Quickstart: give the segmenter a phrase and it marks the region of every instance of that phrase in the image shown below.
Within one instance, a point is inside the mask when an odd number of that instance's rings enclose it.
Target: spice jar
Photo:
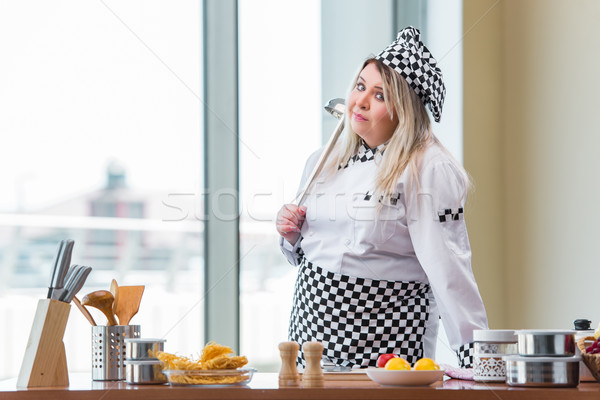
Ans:
[[[594,336],[594,329],[591,329],[591,321],[586,319],[578,319],[574,321],[575,335],[575,344],[581,339],[585,337]],[[583,361],[580,361],[580,373],[579,371],[580,381],[596,382],[596,380],[588,368]],[[580,353],[579,347],[576,346],[575,350],[577,356],[581,356],[581,351]]]
[[[474,348],[474,380],[480,382],[504,382],[506,379],[506,365],[503,357],[507,355],[517,354],[518,350],[517,341],[517,337],[514,330],[473,330]]]

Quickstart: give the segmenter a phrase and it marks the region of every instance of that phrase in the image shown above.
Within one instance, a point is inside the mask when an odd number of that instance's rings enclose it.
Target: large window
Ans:
[[[202,91],[202,54],[201,3],[193,1],[138,0],[87,2],[69,0],[24,2],[8,1],[0,3],[0,52],[4,61],[0,65],[0,130],[3,140],[0,150],[0,275],[0,342],[2,346],[0,378],[14,376],[19,370],[38,299],[45,298],[58,242],[68,237],[75,240],[72,262],[94,268],[78,298],[93,290],[108,289],[114,277],[120,285],[146,285],[139,313],[131,321],[142,325],[141,332],[144,337],[165,337],[169,348],[188,354],[199,351],[203,342],[203,225],[195,207],[202,184],[202,111],[200,99]],[[90,326],[76,308],[72,309],[64,339],[70,372],[91,370]],[[107,322],[98,310],[90,310],[99,325]]]
[[[241,326],[240,343],[242,351],[260,369],[275,369],[278,362],[277,344],[287,339],[287,326],[296,270],[289,265],[278,249],[273,217],[280,206],[294,199],[305,159],[320,145],[322,111],[320,96],[320,2],[315,0],[298,2],[271,0],[243,0],[239,2],[240,74],[240,183],[242,211],[240,226],[240,241],[241,267],[240,284]]]
[[[0,308],[0,343],[4,343],[0,378],[15,376],[21,362],[38,298],[45,298],[58,241],[68,237],[76,241],[72,262],[94,267],[80,297],[96,289],[108,289],[113,277],[122,285],[144,284],[146,288],[139,313],[131,322],[142,324],[142,336],[167,338],[166,351],[196,355],[206,341],[224,337],[260,371],[276,371],[279,365],[278,342],[286,339],[296,269],[288,265],[279,248],[273,220],[281,204],[293,200],[306,158],[329,138],[336,121],[322,107],[330,98],[345,97],[350,79],[366,56],[388,44],[400,26],[420,26],[434,54],[442,54],[441,67],[460,77],[460,7],[460,0],[379,1],[365,0],[238,0],[237,37],[235,33],[235,1],[214,0],[174,2],[163,0],[87,1],[4,1],[0,3],[0,108],[0,131],[4,140],[0,150]],[[73,306],[65,339],[69,371],[90,371],[90,326]],[[237,45],[239,60],[239,149],[220,148],[210,161],[205,152],[216,135],[238,140],[236,116],[224,116],[221,110],[231,107],[235,115],[235,75],[229,74]],[[447,99],[450,108],[436,132],[460,159],[460,99]],[[239,200],[239,250],[237,246],[237,216],[220,220],[218,214],[231,199]],[[239,151],[239,188],[235,186],[238,171],[227,157]],[[204,5],[211,4],[206,26],[202,27]],[[204,177],[210,176],[210,186],[217,193],[205,193]],[[99,311],[91,310],[99,325],[107,322]],[[217,262],[204,263],[209,254],[213,261],[229,257],[223,267]],[[222,123],[225,132],[202,128],[209,128]],[[238,314],[240,318],[239,347],[236,342]],[[213,201],[208,208],[202,203],[208,194]],[[458,89],[461,80],[445,79]],[[213,234],[226,225],[226,235]],[[239,278],[239,309],[235,289]]]

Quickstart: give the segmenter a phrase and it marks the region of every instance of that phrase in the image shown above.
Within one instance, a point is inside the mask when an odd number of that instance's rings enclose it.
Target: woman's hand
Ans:
[[[304,206],[299,207],[292,204],[285,204],[279,211],[277,215],[276,226],[278,233],[290,243],[294,245],[300,237],[300,230],[304,222],[306,213],[306,207]]]

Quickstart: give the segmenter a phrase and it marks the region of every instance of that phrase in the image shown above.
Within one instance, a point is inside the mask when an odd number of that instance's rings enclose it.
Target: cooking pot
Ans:
[[[527,386],[550,387],[576,387],[579,383],[579,363],[582,357],[536,357],[512,355],[504,358],[506,365],[506,383],[511,386]]]
[[[575,355],[576,348],[575,337],[575,331],[571,330],[517,330],[516,332],[518,339],[518,351],[521,356],[552,357],[570,357]]]
[[[156,359],[156,354],[160,351],[164,351],[164,347],[165,339],[128,338],[125,339],[126,347],[125,346],[126,354],[126,360],[152,360]]]

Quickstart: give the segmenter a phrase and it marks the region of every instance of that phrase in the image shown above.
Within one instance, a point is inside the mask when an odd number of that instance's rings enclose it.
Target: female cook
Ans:
[[[469,181],[466,173],[433,134],[425,106],[428,105],[437,123],[440,119],[445,92],[442,75],[436,61],[421,41],[419,30],[409,27],[398,33],[397,40],[375,57],[367,60],[356,78],[346,102],[346,128],[302,207],[285,204],[277,215],[277,229],[281,236],[281,248],[291,264],[299,265],[289,329],[289,339],[297,342],[320,341],[324,346],[324,356],[337,365],[361,368],[375,365],[379,354],[396,353],[412,363],[423,357],[434,358],[439,316],[443,319],[450,345],[457,353],[460,367],[472,366],[472,330],[487,328],[487,317],[471,268],[471,253],[464,218],[464,204]],[[320,152],[316,152],[307,161],[301,187],[318,159]],[[305,364],[301,354],[298,361]]]

